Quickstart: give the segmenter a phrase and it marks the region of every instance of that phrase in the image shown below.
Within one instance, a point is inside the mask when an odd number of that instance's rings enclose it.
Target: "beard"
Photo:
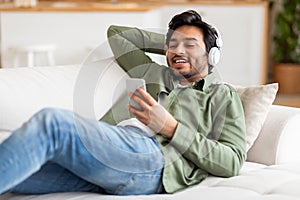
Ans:
[[[187,80],[196,75],[199,73],[198,71],[190,69],[189,71],[183,74],[179,73],[175,70],[171,68],[172,70],[171,69],[172,75],[174,80],[180,80],[178,81]]]
[[[171,74],[174,80],[182,81],[185,80],[189,80],[198,75],[202,73],[206,68],[205,64],[201,63],[202,64],[198,63],[198,67],[197,68],[193,67],[189,67],[191,68],[187,71],[183,73],[180,73],[174,69],[169,65],[169,67],[171,70]]]
[[[171,70],[171,74],[174,80],[179,80],[177,81],[186,80],[190,78],[194,75],[197,74],[191,70],[193,69],[191,67],[190,70],[187,72],[183,74],[178,72],[172,68],[168,59],[167,58],[167,63],[169,67]]]
[[[203,59],[201,61],[199,60],[195,60],[194,62],[189,58],[187,58],[187,60],[191,65],[189,70],[183,73],[180,73],[176,71],[176,70],[172,68],[168,59],[167,58],[167,63],[170,69],[171,69],[172,75],[174,79],[174,80],[178,80],[180,81],[184,80],[188,80],[193,77],[197,75],[202,73],[207,67],[208,63],[207,62],[207,55],[203,55]],[[193,66],[198,66],[196,67],[191,67]]]

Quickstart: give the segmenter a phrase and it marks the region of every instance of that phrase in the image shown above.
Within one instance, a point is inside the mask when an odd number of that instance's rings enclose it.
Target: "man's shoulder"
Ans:
[[[235,88],[232,84],[226,82],[216,81],[218,82],[213,82],[215,83],[211,84],[211,87],[217,90],[223,91],[227,91],[229,93],[235,93],[237,92]]]

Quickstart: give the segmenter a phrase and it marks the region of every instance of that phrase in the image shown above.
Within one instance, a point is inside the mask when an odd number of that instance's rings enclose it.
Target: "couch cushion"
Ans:
[[[275,105],[272,105],[262,129],[258,137],[253,145],[247,154],[247,161],[262,163],[267,165],[278,164],[297,161],[300,162],[300,145],[299,147],[300,136],[299,132],[300,128],[300,108],[291,107]]]
[[[85,117],[98,119],[124,94],[125,88],[125,79],[128,77],[112,58],[96,60],[91,62],[87,62],[83,65],[69,66],[43,67],[25,68],[4,68],[0,69],[0,93],[2,94],[0,100],[0,131],[12,131],[19,127],[35,113],[45,107],[52,107],[63,108],[75,111]]]
[[[13,130],[20,126],[22,123],[39,110],[44,107],[52,107],[52,106],[70,109],[72,108],[74,80],[77,75],[80,66],[59,66],[54,68],[52,67],[17,68],[6,68],[0,69],[0,91],[1,95],[0,102],[0,130]]]
[[[300,184],[300,168],[298,167],[300,163],[292,163],[284,165],[265,166],[253,163],[245,163],[240,175],[231,178],[209,177],[201,183],[197,185],[174,194],[147,195],[135,196],[123,196],[103,195],[88,193],[63,193],[40,195],[21,195],[8,198],[7,200],[20,200],[23,198],[35,200],[37,199],[46,200],[54,199],[59,200],[69,200],[73,199],[84,200],[126,200],[151,199],[155,200],[159,199],[164,200],[180,200],[185,199],[196,200],[200,199],[219,200],[237,200],[241,199],[246,200],[300,200],[300,192],[298,188]]]
[[[236,89],[241,99],[243,106],[245,115],[247,139],[247,152],[251,148],[254,142],[257,138],[261,130],[266,118],[269,111],[270,107],[275,99],[278,89],[278,83],[274,83],[272,84],[245,87],[239,86],[232,86],[236,88]]]

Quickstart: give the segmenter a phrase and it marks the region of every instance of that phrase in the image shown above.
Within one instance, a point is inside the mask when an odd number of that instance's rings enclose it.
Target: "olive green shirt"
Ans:
[[[164,35],[135,28],[115,26],[111,26],[108,30],[108,36],[109,42],[115,57],[120,66],[132,77],[146,79],[147,91],[157,100],[160,93],[166,93],[167,95],[163,105],[168,112],[171,113],[178,122],[178,125],[172,139],[168,139],[160,134],[156,134],[155,137],[159,143],[165,158],[162,182],[167,193],[173,193],[189,186],[197,184],[206,178],[209,174],[217,176],[228,177],[233,176],[238,174],[241,167],[246,158],[246,151],[245,122],[243,108],[239,97],[236,91],[230,86],[223,84],[214,83],[214,75],[212,73],[188,86],[178,86],[178,82],[173,78],[171,70],[166,66],[160,65],[151,60],[144,52],[163,54],[164,44],[165,39]],[[101,120],[114,125],[123,120],[130,118],[126,105],[128,97],[125,97],[115,104]]]

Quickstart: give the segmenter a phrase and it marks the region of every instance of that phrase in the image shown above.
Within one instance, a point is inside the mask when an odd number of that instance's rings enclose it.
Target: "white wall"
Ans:
[[[213,6],[196,4],[187,6],[183,5],[177,5],[165,6],[159,9],[146,12],[62,12],[55,13],[51,12],[11,12],[1,13],[1,51],[2,67],[13,67],[13,47],[19,45],[26,45],[44,43],[54,43],[58,47],[55,53],[56,65],[78,64],[82,63],[90,50],[101,44],[103,56],[111,53],[109,47],[106,43],[106,31],[109,25],[116,24],[141,27],[150,30],[157,30],[161,32],[165,32],[169,21],[173,15],[189,9],[195,9],[202,15],[205,20],[217,26],[221,33],[224,43],[222,50],[222,58],[220,63],[216,68],[224,81],[230,82],[235,84],[244,85],[258,84],[262,83],[262,77],[263,71],[266,67],[262,66],[263,54],[263,38],[265,10],[263,6],[258,4],[252,5],[244,5],[236,6],[232,4],[228,5]],[[160,57],[154,57],[161,62],[165,60]],[[25,66],[25,60],[23,60],[20,65]]]

